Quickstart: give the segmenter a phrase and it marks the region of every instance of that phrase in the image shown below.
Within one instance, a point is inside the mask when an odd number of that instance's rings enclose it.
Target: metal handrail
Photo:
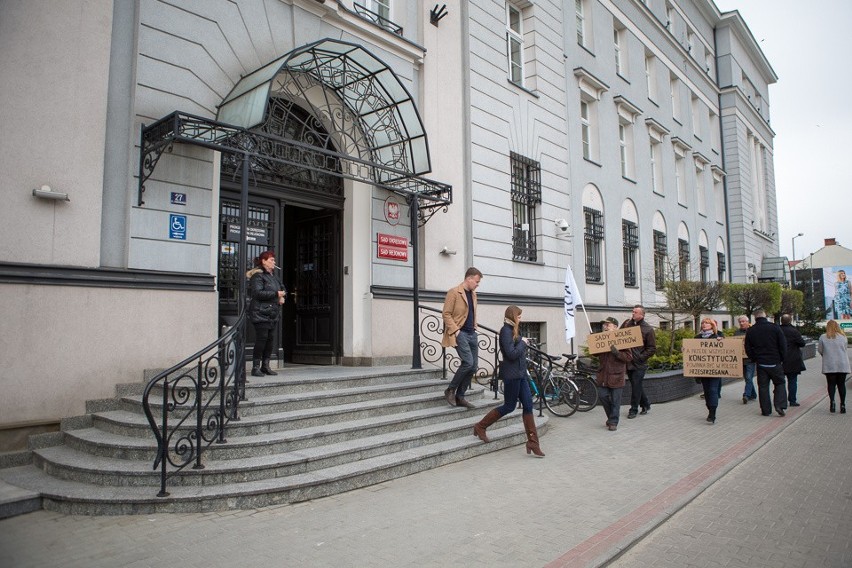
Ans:
[[[225,426],[230,420],[239,421],[238,406],[240,401],[245,399],[245,334],[247,318],[244,308],[235,325],[214,342],[172,367],[158,374],[148,382],[143,392],[142,403],[145,415],[157,441],[157,452],[152,469],[160,468],[160,490],[158,497],[168,496],[166,481],[193,462],[193,469],[203,469],[202,454],[212,443],[225,443]],[[152,408],[152,397],[162,397],[158,402],[162,405],[157,419]]]
[[[449,352],[441,343],[443,335],[443,323],[442,310],[428,306],[420,305],[421,312],[430,312],[420,319],[421,339],[421,353],[423,360],[435,364],[440,360],[442,369],[442,379],[447,380],[447,371],[455,372],[461,363],[461,359],[453,351]],[[474,377],[490,377],[489,383],[495,399],[498,397],[497,380],[500,353],[499,346],[499,332],[485,325],[477,324],[477,339],[480,356]]]

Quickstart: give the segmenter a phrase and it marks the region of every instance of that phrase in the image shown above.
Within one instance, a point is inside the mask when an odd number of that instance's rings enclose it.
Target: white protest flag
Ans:
[[[566,342],[570,342],[574,338],[576,333],[575,322],[575,309],[577,305],[581,305],[582,301],[570,265],[566,269],[565,283],[564,310],[566,338]]]

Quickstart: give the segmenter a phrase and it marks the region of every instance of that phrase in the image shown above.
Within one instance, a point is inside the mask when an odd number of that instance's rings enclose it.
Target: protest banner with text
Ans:
[[[683,376],[688,377],[700,377],[742,378],[743,343],[741,338],[727,338],[723,339],[684,339],[682,348],[683,360]]]
[[[640,326],[634,326],[626,328],[619,329],[592,334],[588,336],[587,346],[590,354],[595,354],[609,351],[611,346],[615,345],[617,349],[622,350],[635,347],[641,347],[643,344]]]

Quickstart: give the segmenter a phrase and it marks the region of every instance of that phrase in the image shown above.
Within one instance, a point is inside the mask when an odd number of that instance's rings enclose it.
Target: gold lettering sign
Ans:
[[[589,335],[587,341],[587,346],[590,354],[595,354],[609,351],[611,345],[614,345],[620,350],[636,347],[642,347],[643,343],[641,333],[641,328],[637,326],[626,328],[613,330]]]
[[[682,352],[683,356],[683,373],[685,377],[730,378],[742,378],[743,340],[738,338],[712,339],[687,339],[683,340]]]

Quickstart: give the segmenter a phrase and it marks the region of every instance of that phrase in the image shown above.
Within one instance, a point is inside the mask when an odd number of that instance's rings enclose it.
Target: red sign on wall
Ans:
[[[404,262],[408,260],[408,238],[379,233],[377,235],[377,257],[387,259],[400,261]]]

